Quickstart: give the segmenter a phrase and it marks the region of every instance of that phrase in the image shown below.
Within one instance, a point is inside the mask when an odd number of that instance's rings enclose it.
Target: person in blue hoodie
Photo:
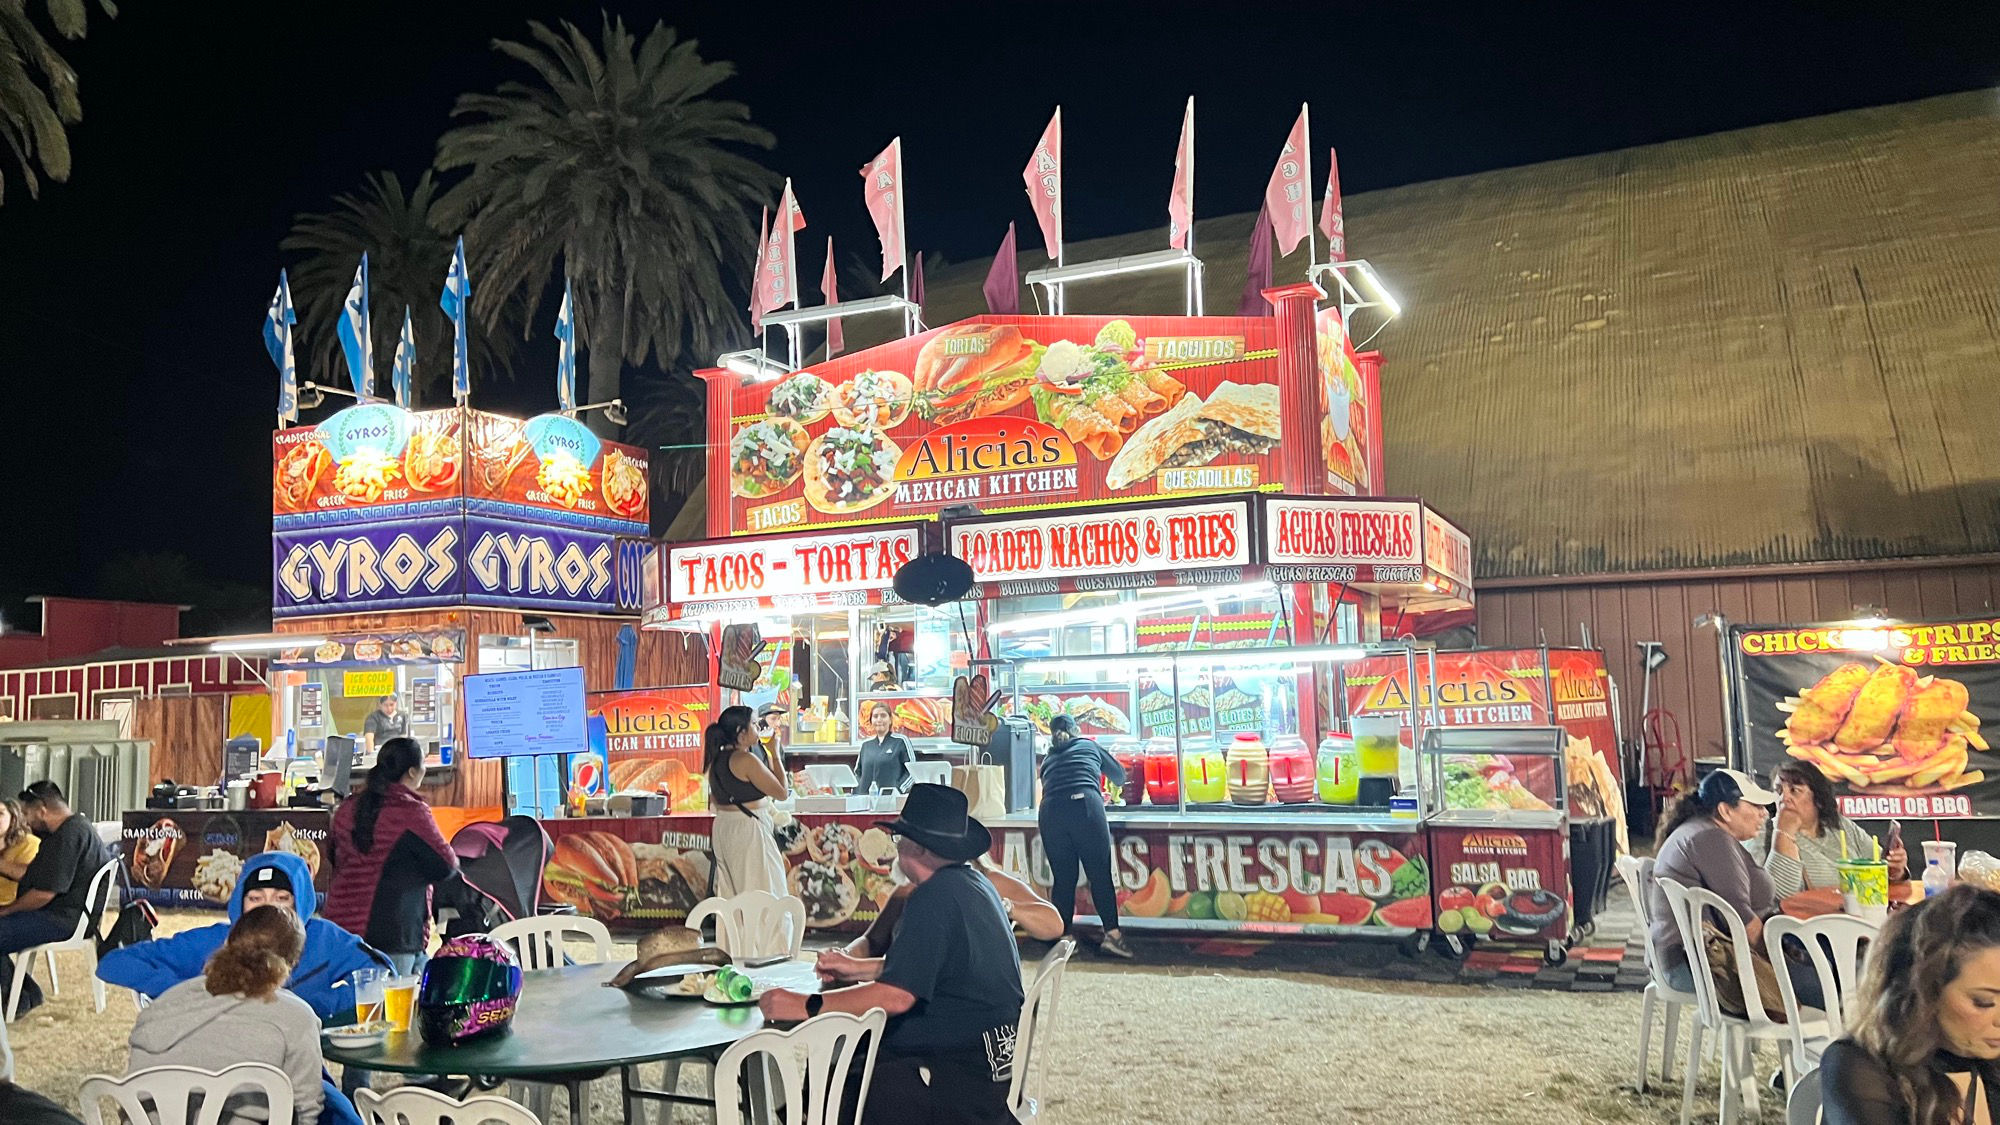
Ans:
[[[289,907],[306,925],[305,949],[285,988],[311,1006],[323,1021],[348,1018],[352,1009],[352,991],[343,985],[350,973],[363,968],[389,968],[389,960],[358,937],[323,918],[314,916],[319,903],[306,862],[294,853],[273,851],[257,854],[245,862],[228,906],[228,921],[193,929],[168,937],[108,952],[99,962],[99,978],[153,998],[175,985],[202,975],[209,959],[224,943],[232,926],[245,910],[264,904]]]
[[[293,853],[273,851],[257,854],[245,862],[230,900],[227,921],[111,951],[99,960],[98,975],[102,980],[154,998],[180,983],[202,976],[211,957],[225,942],[232,927],[245,910],[269,904],[289,908],[303,921],[306,935],[302,955],[284,987],[311,1007],[323,1022],[351,1020],[353,1005],[352,989],[343,986],[349,974],[364,968],[391,969],[389,960],[358,937],[324,918],[314,916],[319,904],[307,862]],[[361,1125],[350,1102],[330,1080],[323,1080],[326,1096],[320,1125]]]

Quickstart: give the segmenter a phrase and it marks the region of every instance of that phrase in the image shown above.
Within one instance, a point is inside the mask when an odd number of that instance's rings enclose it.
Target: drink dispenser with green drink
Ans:
[[[1360,778],[1358,757],[1354,739],[1345,733],[1334,732],[1327,735],[1319,745],[1317,755],[1317,796],[1320,801],[1328,804],[1351,805],[1357,804]]]
[[[1401,788],[1400,772],[1401,758],[1400,734],[1402,722],[1395,716],[1355,717],[1352,722],[1355,749],[1359,767],[1358,804],[1365,806],[1387,806],[1390,800]]]

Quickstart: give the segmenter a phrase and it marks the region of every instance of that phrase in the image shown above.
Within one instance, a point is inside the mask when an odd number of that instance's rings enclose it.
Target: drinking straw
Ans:
[[[1874,861],[1880,863],[1882,859],[1882,853],[1881,844],[1879,838],[1871,837],[1871,842],[1873,845]]]
[[[1841,857],[1843,862],[1848,861],[1850,858],[1847,840],[1844,833],[1840,833]]]
[[[1934,820],[1933,824],[1934,828],[1934,840],[1941,842],[1941,821]]]

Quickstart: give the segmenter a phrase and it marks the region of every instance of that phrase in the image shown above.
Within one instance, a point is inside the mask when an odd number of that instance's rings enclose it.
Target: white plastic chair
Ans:
[[[601,963],[609,960],[614,952],[612,938],[605,924],[593,918],[573,915],[540,915],[511,920],[494,927],[487,935],[513,951],[525,971],[559,968],[566,964],[566,941],[570,935],[577,935],[595,944],[595,958],[577,963]]]
[[[1038,1067],[1040,1037],[1052,1025],[1062,979],[1076,947],[1075,940],[1066,939],[1059,942],[1044,956],[1026,993],[1018,1024],[1007,1103],[1015,1119],[1025,1125],[1039,1120],[1044,1067]]]
[[[0,1083],[11,1081],[14,1074],[14,1059],[11,1049],[5,1021],[0,1021]]]
[[[70,938],[22,950],[15,955],[6,1008],[6,1020],[11,1023],[17,1015],[20,998],[34,958],[38,954],[44,955],[48,966],[49,997],[60,995],[55,955],[60,952],[82,952],[86,957],[96,1011],[102,1013],[106,1004],[105,983],[97,977],[97,941],[102,914],[105,908],[113,878],[122,860],[114,857],[94,874],[87,890],[85,910]]]
[[[785,956],[796,959],[802,950],[806,913],[802,900],[793,895],[777,896],[765,891],[748,891],[729,898],[710,898],[696,904],[683,924],[689,929],[699,932],[704,922],[713,917],[716,925],[717,946],[737,961]]]
[[[107,1125],[100,1104],[107,1098],[113,1101],[122,1115],[113,1119],[113,1125],[129,1122],[152,1122],[156,1125],[218,1125],[227,1097],[240,1092],[262,1093],[269,1108],[268,1125],[293,1125],[294,1097],[290,1079],[280,1070],[266,1063],[243,1063],[215,1072],[180,1066],[160,1066],[139,1071],[119,1079],[99,1074],[85,1078],[78,1091],[85,1125]],[[192,1096],[200,1095],[200,1108],[191,1116],[188,1111]],[[141,1100],[152,1102],[150,1113]]]
[[[830,1125],[861,1119],[887,1015],[878,1007],[859,1017],[844,1013],[824,1013],[787,1030],[761,1029],[729,1046],[714,1064],[718,1122],[743,1121],[742,1089],[744,1072],[754,1061],[763,1063],[762,1074],[752,1074],[753,1102],[760,1092],[768,1103],[774,1091],[782,1099],[782,1113],[776,1104],[765,1104],[751,1119],[781,1125]],[[847,1084],[859,1051],[861,1055],[860,1089],[850,1113],[842,1113]]]
[[[422,1087],[402,1086],[386,1092],[378,1092],[365,1087],[356,1091],[354,1101],[364,1125],[466,1125],[480,1125],[487,1122],[498,1122],[502,1125],[542,1125],[541,1119],[527,1108],[511,1100],[495,1096],[480,1096],[461,1101]]]
[[[1650,1067],[1650,1048],[1656,1005],[1661,1006],[1664,1023],[1661,1060],[1661,1082],[1671,1083],[1681,1012],[1699,1003],[1696,994],[1675,988],[1664,979],[1663,955],[1655,946],[1652,930],[1652,913],[1647,888],[1653,880],[1654,859],[1620,855],[1616,862],[1616,870],[1625,883],[1643,933],[1643,958],[1650,977],[1642,998],[1636,1090],[1646,1092]],[[1698,1069],[1698,1061],[1689,1068]]]
[[[1764,931],[1768,957],[1774,965],[1784,965],[1784,940],[1792,938],[1802,945],[1817,973],[1824,999],[1825,1039],[1808,1039],[1801,1031],[1802,1013],[1793,982],[1785,971],[1776,973],[1791,1033],[1792,1065],[1796,1074],[1815,1069],[1826,1045],[1843,1034],[1848,1014],[1847,1006],[1858,985],[1864,954],[1861,946],[1879,932],[1880,923],[1840,914],[1829,914],[1805,921],[1781,915],[1768,919]]]
[[[1793,1073],[1790,1054],[1785,1049],[1795,1031],[1809,1038],[1825,1037],[1824,1020],[1797,1025],[1778,1024],[1770,1019],[1755,975],[1752,949],[1744,923],[1724,898],[1702,887],[1686,887],[1671,879],[1658,879],[1683,938],[1690,961],[1698,1002],[1698,1019],[1691,1044],[1689,1073],[1684,1086],[1681,1122],[1686,1125],[1691,1115],[1696,1064],[1704,1031],[1714,1033],[1720,1037],[1721,1070],[1720,1125],[1732,1125],[1746,1115],[1753,1121],[1758,1116],[1758,1080],[1755,1074],[1753,1050],[1756,1041],[1779,1043],[1788,1079]],[[1746,1017],[1728,1016],[1721,1011],[1716,983],[1706,964],[1703,915],[1711,915],[1730,937],[1743,994]]]
[[[1815,1068],[1800,1076],[1793,1086],[1786,1106],[1786,1125],[1821,1125],[1822,1107],[1822,1094],[1819,1069]]]

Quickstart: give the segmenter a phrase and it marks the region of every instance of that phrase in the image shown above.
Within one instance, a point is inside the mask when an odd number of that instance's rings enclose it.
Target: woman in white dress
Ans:
[[[712,844],[715,859],[714,894],[725,898],[756,889],[781,896],[787,893],[784,863],[774,838],[770,801],[783,799],[789,794],[784,780],[756,753],[757,741],[748,707],[727,707],[705,731],[705,771],[713,813]]]

